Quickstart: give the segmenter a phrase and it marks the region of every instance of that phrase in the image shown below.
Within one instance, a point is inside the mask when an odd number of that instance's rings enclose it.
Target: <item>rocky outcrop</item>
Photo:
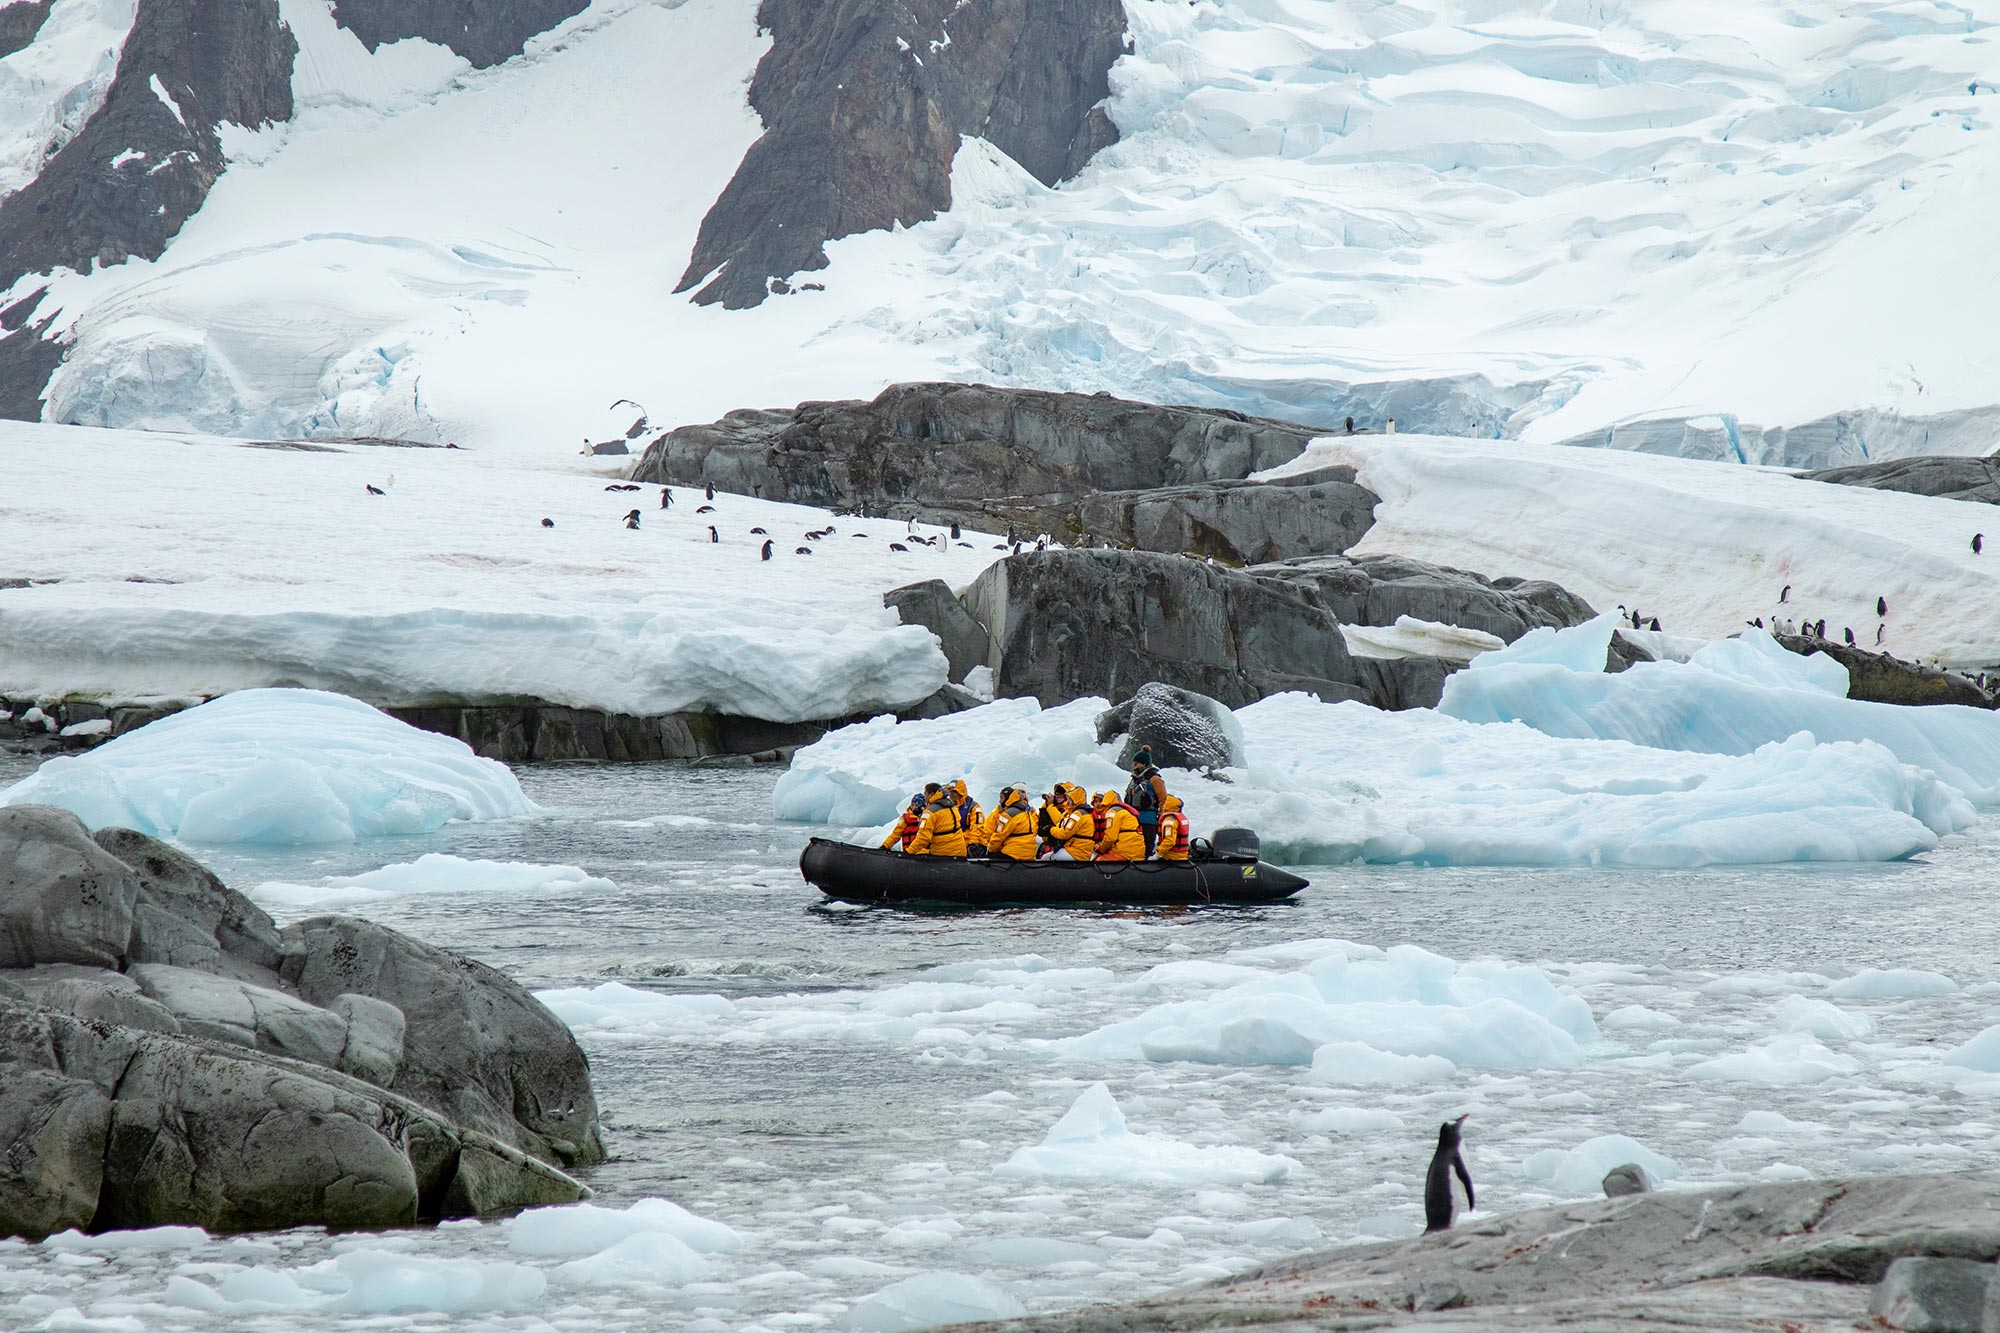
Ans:
[[[226,163],[217,128],[227,122],[251,128],[291,118],[291,71],[298,44],[280,19],[276,0],[140,0],[110,88],[100,109],[44,166],[32,182],[0,202],[0,286],[10,286],[23,275],[67,267],[87,272],[93,265],[156,257],[201,204]]]
[[[1879,653],[1812,636],[1775,634],[1775,639],[1788,650],[1806,657],[1821,652],[1840,662],[1849,672],[1849,699],[1914,706],[1951,704],[1990,709],[2000,706],[2000,697],[1965,675],[1905,661],[1888,654]]]
[[[1596,613],[1582,600],[1553,582],[1506,577],[1490,579],[1478,574],[1394,555],[1346,556],[1331,555],[1259,565],[1246,572],[1263,581],[1293,587],[1345,624],[1389,626],[1403,616],[1483,631],[1510,643],[1533,628],[1573,626],[1589,619]]]
[[[1125,50],[1125,13],[1118,0],[993,0],[969,7],[960,0],[762,0],[757,22],[773,39],[752,80],[749,99],[767,127],[705,217],[678,291],[699,287],[695,300],[735,308],[754,306],[796,274],[826,267],[824,244],[839,237],[928,220],[951,205],[951,166],[964,135],[978,136],[1049,186],[1073,175],[1117,133],[1100,105],[1109,94],[1108,69]]]
[[[4,58],[22,49],[34,40],[48,16],[55,0],[12,0],[0,8],[0,58]]]
[[[894,589],[883,595],[884,607],[896,610],[901,624],[922,626],[936,636],[947,658],[950,681],[962,681],[970,670],[985,663],[988,645],[986,628],[973,618],[946,583],[934,579]]]
[[[1340,467],[1272,482],[1221,482],[1094,495],[1080,501],[1064,525],[1086,545],[1112,544],[1135,549],[1202,556],[1241,565],[1344,552],[1369,531],[1379,496],[1356,483],[1353,468]]]
[[[1150,1299],[980,1327],[1042,1333],[1126,1333],[1166,1329],[1257,1329],[1280,1333],[1367,1328],[1529,1330],[1571,1327],[1610,1331],[1669,1328],[1732,1333],[1754,1327],[1817,1333],[1879,1326],[1870,1314],[1871,1288],[1904,1258],[1975,1260],[1990,1273],[2000,1248],[2000,1175],[1984,1172],[1749,1185],[1710,1190],[1643,1193],[1478,1220],[1444,1233],[1335,1250],[1272,1264],[1234,1277]]]
[[[988,658],[999,697],[1033,696],[1047,706],[1094,694],[1118,699],[1153,680],[1207,695],[1232,708],[1284,690],[1309,690],[1330,701],[1367,697],[1356,685],[1338,621],[1307,593],[1196,560],[1141,552],[1050,550],[1011,557],[988,568],[963,595],[966,607],[989,631]]]
[[[529,40],[586,9],[589,0],[334,0],[334,21],[353,32],[372,53],[379,46],[415,36],[446,47],[479,68],[489,67],[521,54]]]
[[[1149,750],[1154,764],[1162,768],[1202,770],[1242,766],[1244,759],[1242,728],[1223,704],[1207,696],[1151,681],[1139,689],[1133,697],[1099,714],[1095,721],[1097,742],[1101,745],[1123,737],[1117,763],[1128,769],[1141,749]]]
[[[0,807],[0,1061],[9,1067],[9,1094],[0,1100],[0,1233],[36,1236],[73,1226],[93,1230],[181,1223],[220,1231],[297,1226],[393,1226],[433,1217],[574,1200],[588,1193],[560,1168],[602,1161],[604,1153],[586,1060],[563,1024],[518,986],[492,969],[353,918],[317,917],[283,929],[182,852],[127,829],[90,835],[70,813],[46,807]]]
[[[892,385],[874,399],[801,403],[797,408],[735,411],[712,423],[682,427],[653,439],[631,475],[637,481],[677,485],[713,484],[721,489],[832,509],[903,514],[944,522],[956,515],[993,512],[1005,504],[1070,507],[1092,494],[1235,480],[1294,459],[1316,433],[1308,427],[1217,410],[1153,405],[1113,397],[945,383]]]
[[[1834,484],[1908,492],[1915,494],[1991,504],[2000,503],[2000,464],[1991,458],[1932,455],[1902,458],[1804,473],[1805,478]]]

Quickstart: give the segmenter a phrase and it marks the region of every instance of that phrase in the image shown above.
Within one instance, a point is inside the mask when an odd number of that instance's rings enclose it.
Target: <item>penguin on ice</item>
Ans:
[[[671,489],[662,487],[660,507],[663,510],[671,509],[673,502],[673,497]]]
[[[770,561],[773,557],[773,542],[767,539],[763,542],[761,550],[761,559],[764,561]]]
[[[1875,646],[1880,646],[1883,642],[1885,630],[1885,626],[1878,625],[1875,641]]]
[[[1791,584],[1786,584],[1781,590],[1779,602],[1784,603],[1788,600],[1788,596],[1791,589]]]
[[[1878,617],[1886,617],[1886,598],[1878,596],[1877,603],[1877,609]]]
[[[386,495],[385,491],[371,484],[366,484],[365,489],[370,495],[381,496]]]
[[[1469,1115],[1461,1115],[1457,1119],[1441,1124],[1436,1148],[1428,1169],[1425,1185],[1426,1234],[1446,1230],[1452,1226],[1457,1212],[1457,1202],[1452,1182],[1453,1172],[1464,1187],[1466,1209],[1476,1208],[1473,1186],[1461,1152],[1462,1126]]]
[[[705,499],[712,501],[715,497],[715,489],[712,483],[706,485],[705,492]]]
[[[541,525],[545,528],[553,528],[554,524],[552,519],[546,518],[541,519]]]
[[[719,534],[715,526],[711,525],[707,528],[710,534],[710,540],[712,544],[719,544],[720,539]]]
[[[635,509],[628,512],[624,517],[624,525],[630,530],[637,530],[640,526],[640,512]]]
[[[1975,555],[1980,554],[1983,548],[1983,534],[1979,533],[1975,533],[1972,538],[1970,543],[1972,551]]]

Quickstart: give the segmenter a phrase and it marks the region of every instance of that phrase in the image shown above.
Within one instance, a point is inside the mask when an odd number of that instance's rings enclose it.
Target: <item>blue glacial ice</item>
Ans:
[[[536,809],[505,764],[476,756],[462,741],[413,728],[347,696],[295,688],[239,691],[150,724],[85,754],[48,760],[37,772],[0,793],[0,804],[46,804],[71,810],[93,829],[118,826],[192,843],[322,844],[351,842],[361,837],[431,833],[452,819],[487,820],[530,814]]]

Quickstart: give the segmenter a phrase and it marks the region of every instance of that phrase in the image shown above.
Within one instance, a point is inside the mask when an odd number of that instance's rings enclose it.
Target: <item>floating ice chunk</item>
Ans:
[[[1404,1122],[1392,1112],[1375,1108],[1349,1107],[1332,1107],[1297,1117],[1296,1123],[1300,1129],[1309,1132],[1336,1133],[1361,1133],[1402,1128]]]
[[[1642,1005],[1628,1005],[1612,1011],[1601,1020],[1601,1026],[1606,1029],[1629,1031],[1660,1031],[1684,1025],[1680,1019]]]
[[[330,879],[316,886],[269,881],[250,890],[250,896],[262,901],[297,906],[341,907],[432,892],[534,893],[539,892],[575,893],[613,890],[616,886],[611,881],[590,875],[580,867],[469,859],[442,853],[427,853],[413,862],[390,865],[358,875]]]
[[[595,1254],[559,1265],[554,1271],[556,1281],[591,1288],[678,1286],[707,1277],[712,1267],[702,1255],[678,1237],[660,1230],[632,1234]]]
[[[1905,764],[1929,771],[1978,804],[2000,803],[2000,716],[1983,709],[1945,705],[1915,708],[1847,699],[1844,668],[1821,653],[1806,658],[1787,652],[1761,629],[1704,648],[1687,663],[1639,663],[1623,673],[1608,674],[1590,658],[1610,630],[1604,616],[1579,627],[1531,632],[1502,653],[1487,654],[1447,680],[1438,711],[1475,723],[1522,722],[1551,736],[1584,739],[1620,739],[1657,749],[1744,756],[1805,733],[1819,743],[1850,742],[1883,746]],[[1918,815],[1932,823],[1937,812]]]
[[[0,793],[0,804],[49,803],[69,809],[94,828],[121,826],[187,842],[303,844],[352,841],[361,836],[427,834],[452,819],[491,820],[534,812],[507,766],[475,755],[463,742],[408,726],[357,700],[318,691],[272,688],[231,694],[147,725],[83,755],[51,759],[29,777]]]
[[[1966,1042],[1952,1049],[1940,1058],[1943,1063],[1987,1073],[2000,1073],[2000,1025],[1994,1025],[1984,1029]]]
[[[124,1315],[88,1316],[76,1306],[60,1306],[31,1327],[32,1333],[150,1333],[148,1325],[137,1317]]]
[[[1614,1167],[1630,1163],[1643,1167],[1656,1181],[1664,1183],[1679,1177],[1678,1164],[1625,1135],[1596,1136],[1571,1149],[1546,1149],[1530,1155],[1522,1164],[1522,1172],[1528,1179],[1564,1195],[1585,1195],[1601,1193],[1603,1177]]]
[[[938,1325],[1018,1317],[1026,1313],[1026,1306],[1006,1289],[984,1279],[954,1272],[933,1272],[900,1281],[857,1302],[835,1321],[835,1327],[846,1333],[898,1333]]]
[[[435,1258],[389,1250],[357,1249],[302,1272],[316,1277],[330,1267],[334,1276],[347,1284],[324,1308],[342,1313],[385,1314],[400,1312],[477,1313],[523,1309],[540,1301],[546,1290],[546,1278],[539,1269],[515,1263]]]
[[[1104,1084],[1097,1083],[1083,1093],[1039,1145],[1020,1148],[996,1170],[1004,1176],[1097,1179],[1180,1186],[1269,1182],[1283,1177],[1298,1164],[1291,1159],[1234,1146],[1201,1147],[1160,1135],[1132,1133],[1115,1099]]]
[[[1827,994],[1837,998],[1870,998],[1939,996],[1957,993],[1960,988],[1952,979],[1936,972],[1914,969],[1866,969],[1830,984]]]
[[[1435,1055],[1401,1055],[1356,1042],[1337,1041],[1324,1044],[1315,1051],[1309,1076],[1315,1082],[1347,1086],[1406,1084],[1444,1080],[1456,1073],[1457,1067],[1450,1059]]]
[[[1826,1040],[1837,1039],[1857,1039],[1871,1035],[1875,1025],[1867,1015],[1845,1011],[1826,1001],[1794,995],[1781,1000],[1776,1007],[1774,1015],[1779,1032],[1802,1034]]]
[[[190,1226],[160,1226],[129,1230],[117,1230],[91,1236],[73,1229],[49,1237],[41,1243],[49,1249],[95,1253],[121,1253],[194,1249],[207,1245],[211,1239],[203,1229]]]
[[[1753,1045],[1745,1051],[1696,1063],[1685,1072],[1691,1078],[1777,1084],[1808,1084],[1858,1072],[1859,1061],[1832,1051],[1811,1037],[1786,1035]]]
[[[697,1254],[732,1252],[742,1248],[745,1240],[729,1226],[700,1217],[666,1199],[646,1198],[620,1210],[586,1203],[526,1210],[508,1224],[508,1246],[514,1253],[539,1257],[571,1257],[597,1255],[635,1235],[658,1234],[669,1236]]]

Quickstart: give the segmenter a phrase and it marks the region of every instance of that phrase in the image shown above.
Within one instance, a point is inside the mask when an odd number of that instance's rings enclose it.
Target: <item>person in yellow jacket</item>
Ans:
[[[1146,858],[1145,840],[1137,812],[1120,800],[1116,792],[1107,790],[1097,796],[1097,809],[1103,813],[1103,831],[1096,844],[1095,859],[1099,861],[1138,861]]]
[[[921,792],[912,795],[904,811],[881,845],[883,849],[889,849],[907,851],[922,822],[925,802]]]
[[[1026,787],[1018,784],[1003,789],[997,806],[987,822],[985,836],[989,857],[1032,861],[1036,856],[1038,842],[1035,817],[1029,808]]]
[[[1169,794],[1162,799],[1154,854],[1159,860],[1184,862],[1188,859],[1191,844],[1190,827],[1179,798]]]
[[[1095,823],[1088,796],[1081,788],[1072,783],[1061,783],[1055,788],[1056,820],[1051,834],[1056,847],[1051,859],[1060,860],[1091,861],[1095,854]]]
[[[964,836],[971,853],[975,844],[983,846],[982,838],[986,822],[986,815],[977,802],[970,796],[966,782],[962,779],[956,779],[946,785],[946,790],[953,800],[958,811],[960,831]],[[984,855],[983,851],[974,854]]]
[[[960,826],[960,814],[952,794],[935,782],[925,787],[926,807],[922,822],[908,849],[911,855],[962,858],[966,855],[966,838]]]

